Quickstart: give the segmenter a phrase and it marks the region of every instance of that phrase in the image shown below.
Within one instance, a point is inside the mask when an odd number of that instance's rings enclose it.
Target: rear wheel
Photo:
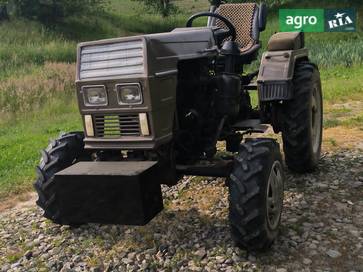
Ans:
[[[72,222],[66,222],[61,218],[57,201],[54,183],[54,175],[58,172],[70,166],[79,160],[89,160],[90,156],[85,152],[83,139],[85,135],[81,132],[73,132],[71,133],[61,134],[59,138],[51,142],[47,148],[41,152],[42,155],[39,166],[37,168],[37,179],[34,185],[38,195],[37,205],[44,210],[44,216],[56,223],[72,225]]]
[[[241,145],[239,154],[236,157],[234,167],[229,179],[229,217],[232,237],[238,246],[254,251],[267,249],[275,239],[278,233],[278,229],[280,222],[283,200],[283,195],[284,177],[279,146],[277,142],[271,139],[253,139]]]
[[[292,170],[298,172],[303,172],[312,171],[317,166],[321,151],[323,114],[322,95],[320,76],[319,72],[316,66],[306,61],[296,63],[293,80],[293,85],[294,97],[291,101],[287,101],[282,108],[282,134],[286,165]]]

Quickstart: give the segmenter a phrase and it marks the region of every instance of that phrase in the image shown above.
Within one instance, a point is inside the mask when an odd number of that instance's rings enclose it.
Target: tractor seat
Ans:
[[[237,33],[236,41],[238,44],[242,55],[243,54],[255,53],[260,47],[259,36],[260,32],[264,30],[266,25],[266,7],[263,3],[260,6],[255,3],[240,3],[238,4],[223,4],[218,7],[215,12],[229,19],[236,29],[236,35]],[[214,25],[218,27],[228,29],[223,22],[218,19],[214,20]]]

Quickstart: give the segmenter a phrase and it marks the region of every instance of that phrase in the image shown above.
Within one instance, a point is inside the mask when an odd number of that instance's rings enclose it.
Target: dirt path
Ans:
[[[0,214],[12,208],[20,209],[23,208],[33,206],[35,202],[37,197],[35,192],[27,192],[29,193],[24,193],[20,195],[16,196],[8,197],[1,201],[0,206]]]
[[[358,137],[353,149],[344,149],[337,144],[328,147],[330,141],[326,138],[324,154],[318,171],[311,174],[297,175],[288,172],[281,232],[280,236],[269,252],[256,255],[233,247],[228,228],[228,190],[224,185],[224,179],[213,179],[188,177],[176,187],[170,188],[164,187],[163,191],[166,209],[146,227],[105,226],[91,224],[75,229],[58,226],[42,218],[41,211],[33,205],[34,197],[27,202],[0,213],[0,271],[190,271],[334,271],[363,271],[363,150],[357,146],[363,139]]]

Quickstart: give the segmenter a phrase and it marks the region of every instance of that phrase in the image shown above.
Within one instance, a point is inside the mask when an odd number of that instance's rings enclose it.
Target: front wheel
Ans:
[[[278,233],[278,229],[280,222],[283,203],[283,198],[284,176],[282,165],[281,155],[278,143],[275,140],[262,138],[260,139],[253,139],[241,145],[240,150],[235,159],[234,167],[229,178],[229,217],[232,237],[238,246],[253,251],[267,249],[275,239]]]
[[[61,205],[58,201],[54,182],[54,175],[58,172],[70,166],[80,160],[90,160],[90,156],[84,149],[84,134],[81,132],[74,132],[70,133],[61,134],[59,138],[51,142],[47,148],[42,151],[42,155],[39,166],[37,168],[37,179],[34,185],[38,195],[37,205],[44,210],[44,217],[49,219],[58,224],[74,225],[74,222],[70,222],[64,221],[59,211]]]

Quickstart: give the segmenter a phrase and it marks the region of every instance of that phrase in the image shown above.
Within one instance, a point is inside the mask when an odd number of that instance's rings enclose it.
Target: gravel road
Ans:
[[[7,210],[0,214],[0,271],[188,271],[276,271],[280,272],[293,271],[363,271],[363,151],[341,150],[324,154],[318,171],[311,174],[299,175],[287,174],[284,209],[280,236],[269,252],[255,255],[234,247],[229,234],[227,215],[228,211],[227,190],[222,179],[187,177],[178,186],[171,188],[163,187],[166,209],[149,224],[143,227],[109,226],[90,224],[76,229],[58,226],[42,218],[40,210],[34,206],[34,202]]]

